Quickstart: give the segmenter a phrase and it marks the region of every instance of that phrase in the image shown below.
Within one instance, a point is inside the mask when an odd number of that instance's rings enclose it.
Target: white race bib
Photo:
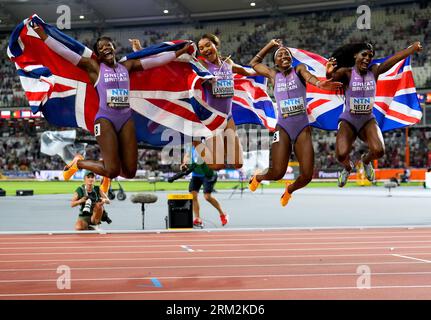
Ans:
[[[276,143],[280,141],[280,138],[279,131],[276,131],[274,132],[273,141],[271,142]]]
[[[106,90],[107,94],[107,105],[112,108],[122,108],[129,107],[129,90],[127,89],[108,89]]]
[[[280,101],[280,107],[281,113],[284,118],[291,116],[297,115],[306,112],[305,107],[305,105],[303,97],[297,97],[299,98],[294,98],[283,100]]]
[[[214,81],[212,85],[212,92],[214,96],[221,98],[233,97],[234,93],[234,84],[233,80],[225,79],[220,79],[215,81]]]
[[[100,123],[98,123],[94,125],[94,131],[95,137],[97,137],[101,135],[101,127]]]
[[[350,100],[350,113],[355,114],[371,114],[374,103],[374,98],[370,97],[351,97]]]

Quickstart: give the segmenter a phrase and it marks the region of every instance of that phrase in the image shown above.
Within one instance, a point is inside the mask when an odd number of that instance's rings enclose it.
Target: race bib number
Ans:
[[[224,98],[229,97],[233,97],[234,93],[234,84],[233,80],[224,79],[220,79],[213,82],[212,91],[213,95],[217,97]]]
[[[112,108],[122,108],[129,107],[129,90],[127,89],[107,89],[107,105]]]
[[[273,139],[273,143],[276,143],[280,141],[280,136],[279,131],[275,131],[277,132],[274,132]]]
[[[285,118],[291,116],[297,115],[303,113],[305,113],[305,105],[304,101],[302,97],[297,97],[299,98],[293,98],[280,101],[280,107],[281,113],[284,119]]]
[[[371,114],[374,103],[374,98],[368,97],[351,97],[350,100],[350,112],[353,114]]]
[[[94,131],[95,137],[97,137],[101,135],[101,127],[100,123],[98,123],[94,125]]]

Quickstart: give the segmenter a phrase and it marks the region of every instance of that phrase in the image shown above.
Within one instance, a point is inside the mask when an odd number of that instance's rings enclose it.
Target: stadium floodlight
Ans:
[[[168,14],[169,12],[170,11],[166,9],[162,12],[165,14]]]
[[[85,17],[84,15],[80,15],[79,17],[81,20],[86,18]]]
[[[256,5],[256,3],[255,2],[251,2],[250,5],[250,6],[255,7]]]

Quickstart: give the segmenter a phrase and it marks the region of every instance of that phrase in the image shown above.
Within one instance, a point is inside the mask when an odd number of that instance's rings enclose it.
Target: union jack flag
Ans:
[[[182,61],[178,59],[168,65],[139,72],[131,73],[130,103],[133,109],[153,122],[165,127],[170,128],[189,136],[211,136],[216,129],[224,128],[227,122],[226,115],[211,107],[207,102],[204,94],[203,83],[213,78],[212,74],[200,64],[198,59],[194,58],[195,51],[191,56]],[[234,93],[232,109],[232,115],[236,125],[248,123],[262,125],[271,131],[275,129],[277,118],[274,103],[267,93],[267,79],[262,76],[250,76],[234,75]],[[127,55],[124,59],[134,59],[143,57],[146,52],[150,51],[153,47],[149,47],[141,51]],[[174,44],[174,42],[167,43],[166,45]]]
[[[422,110],[417,95],[410,63],[411,59],[409,57],[395,64],[390,70],[379,76],[377,83],[375,104],[373,110],[375,116],[378,124],[382,132],[396,129],[412,125],[419,122],[422,117]],[[337,130],[338,120],[339,115],[343,112],[344,104],[344,100],[339,92],[322,90],[307,83],[307,109],[309,120],[312,126],[326,130]],[[325,67],[327,59],[316,54],[304,50],[293,48],[289,48],[293,56],[293,65],[295,66],[301,63],[305,64],[309,72],[321,80],[326,79],[326,71]],[[390,57],[386,57],[373,60],[370,66],[374,64],[379,64]]]
[[[263,76],[255,76],[247,77],[236,74],[234,78],[235,94],[233,98],[232,113],[234,121],[236,125],[247,123],[259,124],[265,127],[271,131],[274,131],[277,121],[277,112],[273,103],[267,92],[267,79]]]
[[[85,57],[92,57],[92,51],[61,32],[56,28],[44,23],[38,16],[34,15],[20,23],[14,30],[10,38],[7,52],[10,59],[15,63],[21,83],[33,112],[41,111],[49,123],[62,127],[80,127],[92,131],[95,116],[98,110],[98,99],[97,92],[91,84],[86,73],[50,50],[27,23],[32,19],[43,25],[45,32],[60,41],[72,50]]]
[[[93,133],[93,126],[99,103],[97,92],[90,82],[87,74],[49,49],[28,24],[31,19],[43,26],[46,33],[82,56],[95,58],[91,50],[42,20],[36,14],[18,25],[12,33],[8,48],[8,56],[15,64],[23,87],[33,112],[41,111],[49,123],[62,127],[81,127]],[[202,83],[214,76],[195,59],[196,47],[191,53],[164,66],[130,74],[130,100],[136,127],[138,141],[142,141],[158,146],[168,143],[160,139],[164,128],[169,128],[189,136],[210,136],[218,129],[224,128],[227,122],[226,115],[220,113],[206,103],[203,91]],[[273,131],[276,121],[276,115],[271,98],[266,93],[266,81],[259,77],[239,78],[235,83],[235,94],[241,95],[238,99],[239,106],[234,108],[234,119],[239,123],[254,123],[264,125]],[[176,51],[187,43],[180,41],[165,42],[128,55],[120,60],[135,59],[155,55],[167,51]]]

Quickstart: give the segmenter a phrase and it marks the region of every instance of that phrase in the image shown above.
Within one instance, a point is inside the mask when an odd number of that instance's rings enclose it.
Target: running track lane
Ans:
[[[156,299],[190,300],[209,299],[431,299],[431,229],[399,229],[301,230],[282,230],[172,233],[120,234],[21,235],[0,235],[0,299]],[[59,266],[68,266],[71,276],[70,289],[58,289],[57,284],[65,283]],[[359,289],[358,284],[367,287],[371,287]]]

